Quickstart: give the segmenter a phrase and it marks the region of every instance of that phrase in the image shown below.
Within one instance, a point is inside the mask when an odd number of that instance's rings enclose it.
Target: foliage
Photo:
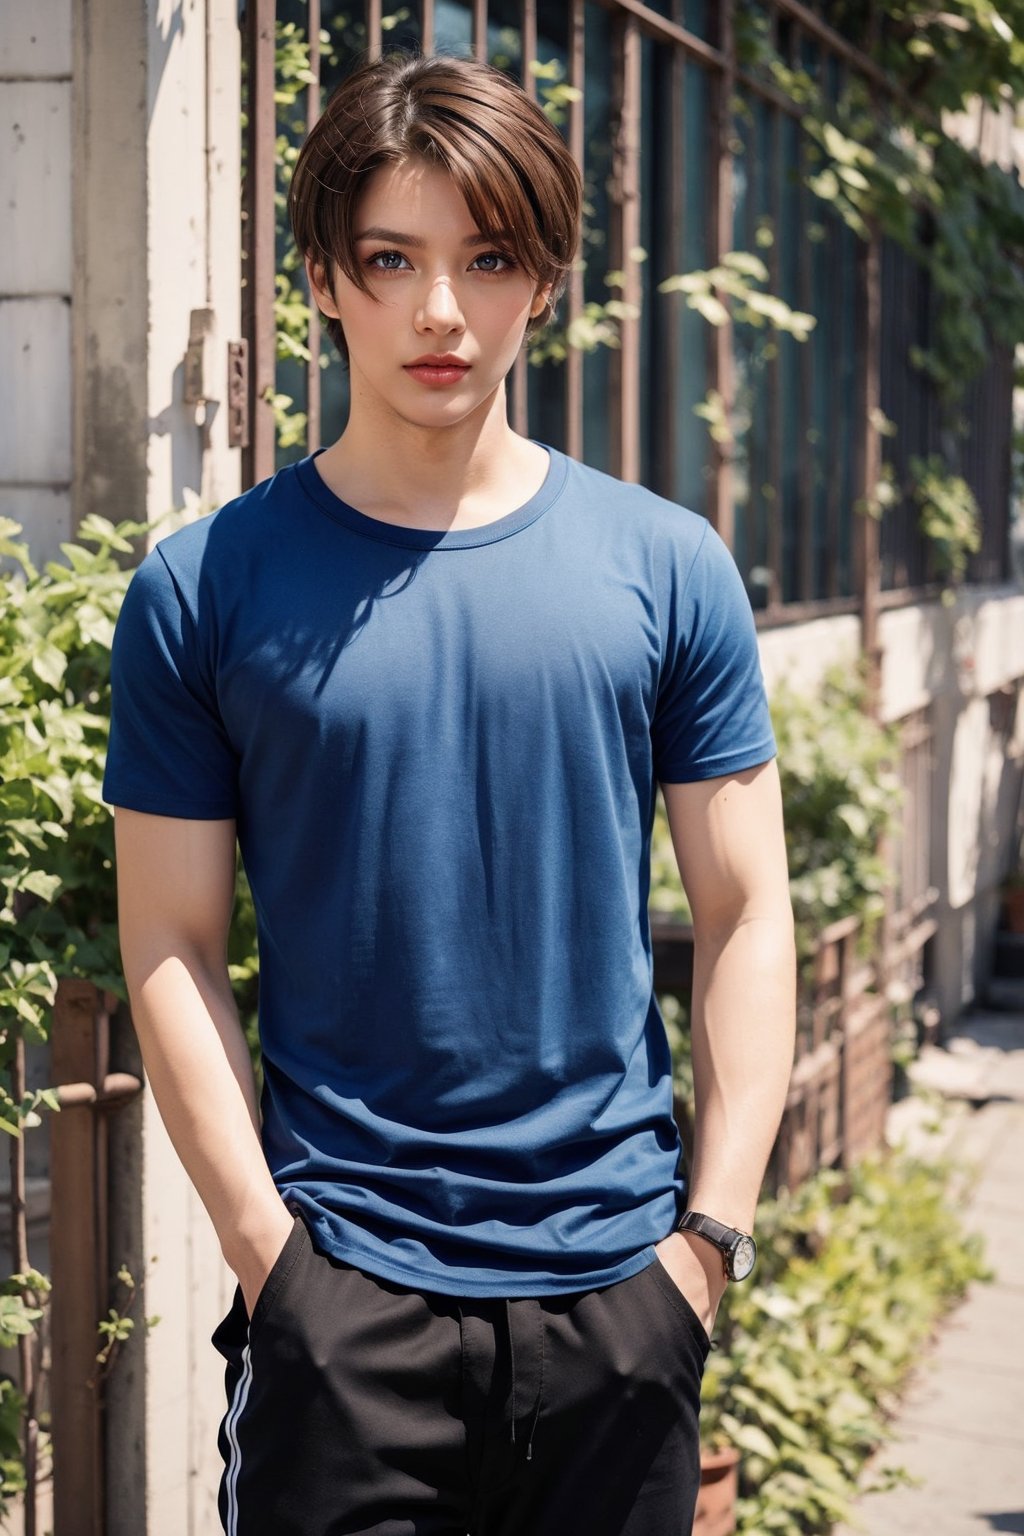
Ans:
[[[886,1438],[888,1422],[909,1371],[940,1315],[975,1279],[992,1277],[983,1262],[981,1237],[965,1233],[951,1202],[952,1161],[915,1159],[899,1149],[872,1155],[850,1170],[823,1169],[797,1189],[760,1204],[758,1215],[759,1262],[752,1285],[727,1287],[716,1321],[717,1348],[707,1359],[702,1392],[702,1437],[710,1445],[733,1444],[742,1451],[738,1528],[741,1532],[812,1536],[849,1517],[861,1469],[869,1454]],[[890,1481],[906,1480],[903,1471],[894,1471]]]
[[[118,1307],[111,1307],[106,1318],[98,1321],[97,1331],[104,1344],[95,1356],[99,1369],[91,1385],[108,1374],[111,1368],[119,1347],[130,1339],[135,1330],[135,1321],[131,1315],[138,1295],[138,1289],[134,1276],[123,1263],[119,1268],[116,1278],[126,1297]],[[159,1316],[154,1315],[143,1320],[147,1332],[160,1322]]]
[[[829,671],[818,695],[800,695],[786,682],[774,686],[770,702],[784,806],[790,888],[796,921],[798,954],[807,960],[823,927],[841,918],[856,915],[864,922],[869,942],[872,928],[882,913],[890,873],[879,848],[899,812],[902,790],[895,769],[900,748],[897,729],[880,725],[867,715],[864,679],[840,668]],[[689,908],[679,875],[663,800],[659,792],[652,838],[650,907],[689,922]]]
[[[12,1499],[23,1492],[25,1487],[24,1466],[21,1445],[21,1428],[25,1407],[25,1401],[15,1382],[7,1377],[0,1377],[0,1512],[6,1511]]]
[[[769,279],[768,268],[759,256],[746,251],[730,251],[723,256],[720,264],[709,270],[699,270],[667,278],[657,286],[660,293],[683,292],[686,296],[686,303],[716,328],[731,319],[735,323],[762,329],[769,325],[777,332],[785,332],[805,341],[816,323],[815,316],[793,309],[780,298],[763,290]],[[734,301],[728,310],[721,298],[722,293]]]
[[[112,822],[99,794],[109,721],[109,653],[114,624],[129,575],[117,557],[129,554],[146,524],[113,524],[93,515],[81,523],[78,542],[61,545],[66,563],[51,561],[42,573],[33,565],[15,522],[0,518],[0,799],[0,1126],[14,1138],[41,1123],[40,1110],[60,1107],[53,1088],[20,1091],[22,1044],[44,1043],[59,978],[79,975],[122,995],[114,914]],[[33,1270],[11,1275],[0,1287],[0,1345],[30,1349],[50,1286],[46,1277]],[[21,1453],[22,1416],[35,1410],[22,1393],[5,1388],[0,1405],[0,1510],[15,1491],[27,1488]]]
[[[662,915],[673,916],[687,923],[691,921],[691,909],[680,877],[662,792],[659,787],[656,800],[655,817],[651,843],[651,877],[649,906],[652,911]]]
[[[804,67],[795,67],[776,49],[763,8],[749,0],[740,7],[738,37],[742,62],[788,96],[800,109],[807,156],[806,186],[864,239],[877,229],[904,247],[931,276],[935,298],[930,349],[915,349],[912,360],[931,376],[951,418],[971,379],[987,364],[993,338],[1012,347],[1024,330],[1024,190],[997,166],[986,164],[946,132],[942,112],[964,112],[976,97],[999,109],[1021,97],[1024,44],[995,7],[972,0],[937,10],[925,2],[883,6],[877,40],[858,35],[855,8],[847,6],[847,29],[883,71],[892,89],[873,86],[851,69],[845,88],[835,99]],[[1021,11],[1017,0],[1006,10]]]
[[[11,519],[0,519],[0,553],[7,561],[0,578],[0,911],[0,1069],[6,1082],[18,1033],[32,1043],[44,1040],[59,976],[83,976],[115,992],[122,992],[114,916],[112,824],[99,792],[109,719],[109,646],[128,575],[116,557],[130,553],[145,524],[113,524],[92,515],[81,524],[78,543],[61,545],[68,564],[50,562],[42,574],[34,567]],[[14,1134],[39,1122],[39,1107],[58,1107],[49,1089],[28,1094],[16,1105],[5,1086],[0,1086],[0,1127]]]
[[[0,786],[0,1128],[17,1137],[41,1123],[40,1111],[59,1109],[55,1090],[43,1087],[14,1100],[9,1086],[18,1038],[37,1045],[46,1042],[58,979],[79,976],[124,998],[116,928],[113,868],[113,820],[100,795],[110,715],[110,646],[116,619],[133,567],[119,558],[134,556],[137,539],[160,525],[124,521],[116,525],[92,515],[81,523],[77,541],[61,544],[63,559],[36,569],[13,521],[0,518]],[[10,1347],[36,1331],[50,1286],[46,1277],[33,1270],[0,1283],[0,1346]],[[0,1512],[11,1495],[25,1487],[19,1439],[25,1400],[12,1384],[0,1381]],[[248,889],[242,885],[239,904],[242,922],[231,942],[234,975],[242,979],[240,1006],[254,1011],[255,931]],[[127,1336],[132,1323],[124,1307],[98,1325],[110,1344]]]
[[[941,456],[931,455],[926,459],[912,457],[910,467],[914,482],[913,494],[920,508],[920,527],[932,543],[942,573],[959,581],[965,573],[969,554],[981,548],[980,512],[974,495],[964,478],[948,473]]]
[[[867,942],[882,913],[890,873],[880,850],[882,839],[893,829],[903,795],[896,767],[899,751],[898,729],[875,722],[866,712],[864,678],[835,667],[829,671],[817,696],[800,696],[785,682],[773,689],[771,712],[778,746],[791,890],[796,921],[798,954],[806,960],[821,929],[841,917],[857,915],[864,925]]]

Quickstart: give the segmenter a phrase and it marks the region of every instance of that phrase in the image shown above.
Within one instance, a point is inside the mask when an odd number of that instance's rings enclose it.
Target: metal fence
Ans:
[[[514,428],[708,515],[734,552],[761,625],[859,610],[870,653],[878,607],[934,587],[936,574],[912,504],[897,505],[879,524],[856,511],[878,481],[882,460],[877,409],[898,423],[899,436],[885,454],[901,477],[911,454],[944,449],[973,486],[985,518],[985,545],[967,573],[971,579],[999,579],[1007,573],[1012,369],[1000,354],[970,394],[967,439],[940,445],[932,385],[909,361],[909,346],[928,344],[936,304],[923,269],[880,237],[860,242],[806,186],[807,152],[798,105],[779,92],[768,75],[743,68],[735,40],[735,0],[423,0],[415,7],[365,0],[246,0],[245,330],[249,356],[246,484],[265,478],[287,454],[276,453],[270,397],[281,380],[308,416],[305,440],[291,457],[335,438],[345,425],[347,379],[340,366],[320,370],[320,323],[313,317],[307,366],[275,361],[274,276],[282,239],[275,229],[274,25],[290,21],[310,40],[311,85],[306,96],[306,125],[358,54],[396,47],[472,55],[511,71],[535,99],[539,84],[529,64],[555,65],[580,95],[566,105],[560,126],[583,172],[587,193],[582,270],[574,271],[555,324],[577,319],[586,303],[608,301],[607,274],[624,274],[615,294],[640,313],[621,322],[621,347],[569,352],[566,362],[532,366],[521,356],[508,381]],[[779,333],[770,346],[730,320],[715,328],[658,284],[681,271],[713,270],[725,253],[741,249],[765,256],[771,293],[818,319],[807,342]],[[875,93],[881,113],[894,90],[865,54],[798,0],[767,0],[759,7],[775,49],[835,100],[853,72]],[[717,441],[693,407],[720,399],[734,426],[733,442]]]

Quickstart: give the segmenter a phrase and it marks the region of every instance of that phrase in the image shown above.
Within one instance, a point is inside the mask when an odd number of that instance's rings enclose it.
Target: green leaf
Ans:
[[[739,1449],[761,1457],[770,1462],[775,1462],[778,1458],[778,1448],[765,1431],[754,1424],[747,1423],[738,1425],[733,1432],[733,1439]]]
[[[32,656],[31,667],[37,677],[52,688],[58,689],[63,681],[67,664],[67,659],[63,652],[51,645],[44,645]]]
[[[59,875],[47,874],[38,870],[27,872],[20,882],[20,888],[24,891],[33,893],[48,902],[52,900],[61,887],[63,883]]]

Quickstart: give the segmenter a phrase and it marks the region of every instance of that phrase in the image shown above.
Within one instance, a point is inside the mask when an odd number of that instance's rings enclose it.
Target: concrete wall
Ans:
[[[881,620],[883,714],[893,720],[928,704],[934,729],[932,859],[933,878],[939,889],[938,930],[933,944],[931,981],[944,1018],[950,1022],[984,985],[989,972],[998,905],[998,886],[1006,870],[1019,796],[1024,747],[1024,709],[1020,687],[1024,676],[1024,593],[1016,586],[969,589],[947,608],[938,603],[888,612]],[[1015,718],[1004,728],[1006,708],[1015,709]]]
[[[32,550],[38,561],[56,555],[71,529],[71,409],[70,310],[72,283],[72,163],[71,0],[33,0],[32,4],[5,5],[0,30],[0,207],[3,211],[4,238],[0,243],[0,514],[13,518],[29,531]]]
[[[74,34],[76,286],[74,300],[74,513],[155,520],[171,509],[193,515],[238,494],[241,456],[227,445],[227,341],[240,336],[240,179],[239,38],[235,0],[73,0]],[[112,1260],[124,1258],[146,1286],[140,1310],[161,1320],[118,1365],[108,1389],[107,1531],[114,1536],[217,1536],[216,1494],[221,1468],[215,1434],[223,1409],[223,1364],[209,1337],[228,1307],[235,1282],[223,1262],[212,1225],[180,1166],[150,1093],[112,1122]],[[183,399],[184,363],[194,311],[208,311],[206,403],[188,404]],[[137,1064],[135,1035],[121,1027],[118,1067]]]
[[[193,515],[238,493],[240,454],[227,446],[227,340],[240,337],[239,164],[239,41],[236,0],[18,0],[3,6],[0,27],[0,195],[5,237],[0,244],[0,513],[21,521],[36,563],[55,556],[86,514],[152,521],[174,507]],[[217,1536],[217,1423],[223,1409],[223,1363],[208,1341],[234,1290],[214,1232],[168,1141],[150,1094],[111,1120],[110,1268],[124,1262],[144,1284],[137,1312],[161,1319],[148,1335],[140,1328],[121,1353],[108,1385],[108,1521],[110,1536]],[[184,360],[194,311],[209,311],[206,403],[183,401]],[[139,1068],[134,1033],[123,1024],[116,1046],[116,1068]]]
[[[889,610],[880,616],[881,676],[881,715],[890,722],[927,709],[933,730],[931,860],[932,882],[939,888],[938,931],[931,945],[929,981],[945,1021],[950,1023],[983,987],[989,973],[998,902],[998,886],[1006,870],[1024,766],[1024,594],[1018,584],[964,590],[949,607],[937,602]],[[859,651],[859,620],[844,616],[761,632],[758,641],[768,691],[784,679],[800,691],[813,692],[830,666],[854,663]],[[1003,722],[1008,708],[1017,711],[1007,727]]]

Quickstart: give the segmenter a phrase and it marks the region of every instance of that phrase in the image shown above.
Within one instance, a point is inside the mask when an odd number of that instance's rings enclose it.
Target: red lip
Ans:
[[[409,367],[429,366],[438,367],[454,367],[467,368],[471,365],[464,360],[451,354],[442,355],[425,355],[404,366]]]

